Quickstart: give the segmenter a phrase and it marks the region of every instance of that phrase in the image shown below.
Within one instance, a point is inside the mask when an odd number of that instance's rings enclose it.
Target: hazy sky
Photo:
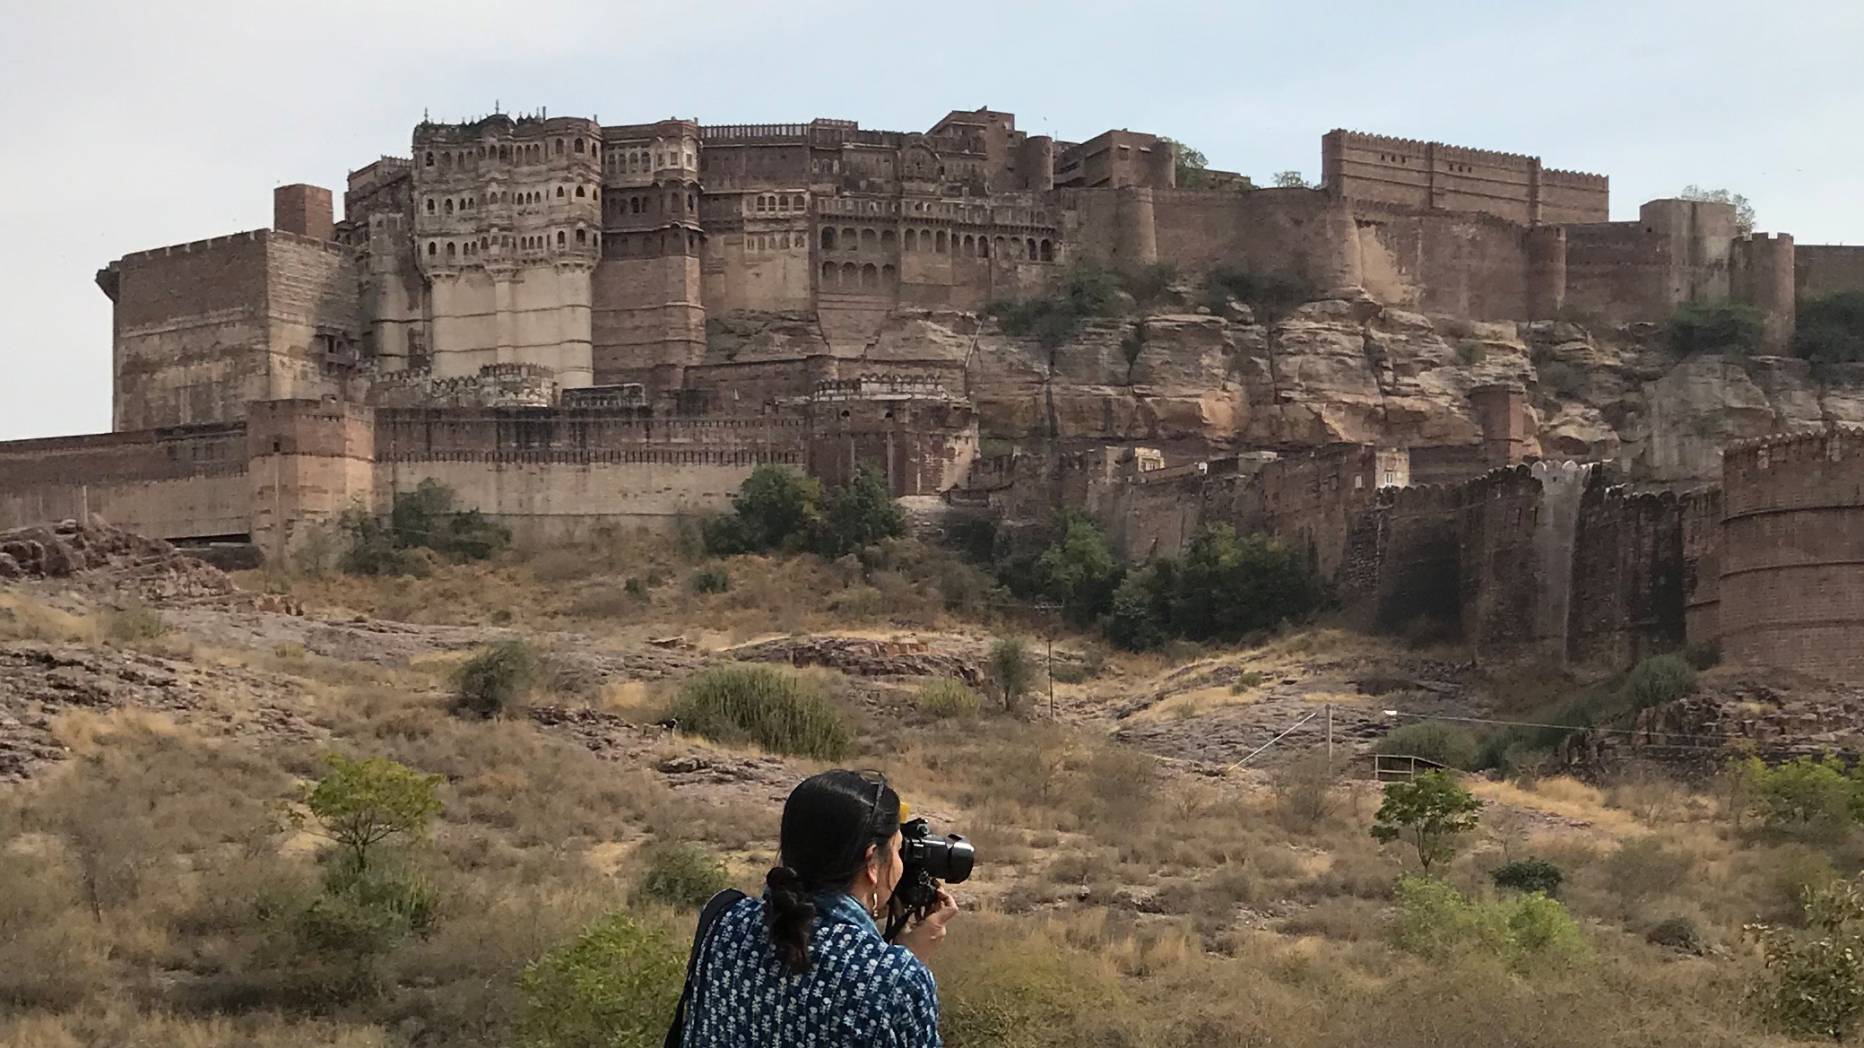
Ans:
[[[987,106],[1016,113],[1020,128],[1076,141],[1115,126],[1166,134],[1203,149],[1213,165],[1265,178],[1288,167],[1318,176],[1320,135],[1334,126],[1542,156],[1549,166],[1610,174],[1614,218],[1634,217],[1639,203],[1694,183],[1744,192],[1756,205],[1761,229],[1792,232],[1802,243],[1864,243],[1864,0],[1547,0],[1107,2],[755,3],[726,0],[467,0],[414,4],[388,0],[19,2],[0,31],[0,89],[14,124],[0,155],[0,439],[108,430],[110,422],[110,312],[92,273],[127,252],[269,225],[271,187],[300,180],[340,190],[347,172],[382,154],[405,154],[415,121],[540,108],[616,123],[691,116],[708,123],[853,119],[870,128],[922,131],[950,109]]]

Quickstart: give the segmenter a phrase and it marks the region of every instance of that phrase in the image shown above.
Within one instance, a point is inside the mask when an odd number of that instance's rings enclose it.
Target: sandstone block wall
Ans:
[[[0,530],[68,519],[85,520],[92,516],[142,534],[170,540],[244,535],[248,511],[244,426],[238,422],[160,430],[0,443]]]
[[[1728,449],[1724,457],[1724,528],[1721,562],[1719,622],[1724,655],[1734,661],[1785,668],[1842,679],[1864,679],[1864,531],[1864,432],[1834,429],[1823,433],[1763,439]]]
[[[1542,168],[1539,158],[1414,140],[1335,130],[1323,137],[1323,183],[1330,191],[1348,198],[1394,204],[1413,209],[1479,212],[1520,224],[1605,221],[1609,216],[1609,183],[1604,176]]]

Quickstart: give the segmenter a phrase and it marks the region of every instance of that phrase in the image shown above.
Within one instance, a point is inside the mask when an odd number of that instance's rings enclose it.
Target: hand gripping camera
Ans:
[[[915,818],[901,825],[903,872],[889,905],[889,919],[884,938],[891,942],[911,919],[927,917],[937,905],[937,893],[941,883],[961,883],[970,876],[974,863],[974,846],[960,835],[934,836],[925,818]]]

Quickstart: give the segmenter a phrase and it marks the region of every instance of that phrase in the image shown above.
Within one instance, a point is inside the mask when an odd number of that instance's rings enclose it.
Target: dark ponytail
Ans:
[[[889,786],[851,771],[836,770],[817,774],[797,786],[786,800],[780,831],[780,865],[770,870],[766,880],[768,892],[767,915],[769,934],[778,957],[791,972],[801,974],[810,968],[809,939],[816,913],[815,893],[845,890],[866,865],[868,846],[883,848],[899,828],[900,799]]]

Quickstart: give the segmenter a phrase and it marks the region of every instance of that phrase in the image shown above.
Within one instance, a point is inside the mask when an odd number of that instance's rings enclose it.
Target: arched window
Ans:
[[[963,253],[967,256],[975,256],[976,252],[975,243],[975,238],[971,235],[965,235],[963,239]]]
[[[581,154],[585,152],[585,141],[579,138],[574,141],[574,153]]]
[[[687,209],[690,213],[696,211],[696,194],[688,193],[687,196]]]
[[[585,198],[585,187],[578,185],[575,190],[575,198]]]
[[[892,252],[895,248],[897,239],[896,232],[892,229],[886,229],[881,232],[881,246],[883,251]]]
[[[947,233],[943,230],[937,230],[935,237],[935,253],[947,253]]]
[[[864,288],[872,289],[879,287],[879,268],[870,262],[862,268],[862,284]]]
[[[437,247],[436,242],[430,241],[427,246],[427,252],[430,257],[434,257],[437,253]]]
[[[451,241],[447,243],[445,253],[447,258],[450,260],[454,259],[456,255],[456,243]]]
[[[845,250],[854,251],[859,249],[859,240],[857,232],[852,228],[844,228],[841,234],[843,241]]]
[[[436,211],[436,203],[435,199],[430,197],[426,199],[426,211],[430,214],[434,214]]]
[[[630,198],[630,212],[638,215],[641,211],[641,198],[637,196]]]
[[[556,235],[557,239],[557,246],[562,247],[566,246],[567,237],[564,231],[559,230]]]
[[[883,283],[890,286],[896,280],[897,272],[896,267],[890,264],[881,267],[881,278]]]
[[[448,215],[452,214],[454,210],[453,200],[449,198],[444,201],[443,212]]]
[[[488,239],[483,236],[479,242],[479,248],[482,250],[489,246]]]
[[[509,146],[502,145],[498,147],[498,156],[500,160],[510,160],[510,154]]]
[[[833,251],[836,247],[836,230],[833,228],[824,228],[821,232],[821,246],[824,251]],[[825,269],[828,264],[825,263]]]
[[[838,270],[836,264],[832,262],[823,262],[821,266],[821,284],[824,286],[829,286],[835,283]]]
[[[560,185],[556,187],[556,194],[559,199],[566,198],[566,188]]]
[[[1048,239],[1044,239],[1040,241],[1040,260],[1046,262],[1053,261],[1053,251],[1052,242]]]
[[[555,142],[555,151],[557,155],[563,155],[565,152],[565,145],[564,140],[558,138]]]
[[[424,163],[426,167],[431,167],[435,166],[435,156],[433,152],[429,151],[425,153]]]
[[[1038,257],[1037,241],[1033,238],[1028,238],[1026,244],[1024,257],[1033,260]]]
[[[587,232],[579,227],[576,231],[576,243],[579,245],[585,245],[587,242]]]
[[[909,228],[905,232],[903,239],[903,248],[905,252],[913,252],[917,250],[917,239],[915,230]]]
[[[806,210],[806,198],[801,194],[793,196],[793,203],[794,209],[799,211]]]
[[[840,282],[844,287],[858,287],[859,275],[859,270],[856,264],[850,262],[842,264],[840,271]]]

